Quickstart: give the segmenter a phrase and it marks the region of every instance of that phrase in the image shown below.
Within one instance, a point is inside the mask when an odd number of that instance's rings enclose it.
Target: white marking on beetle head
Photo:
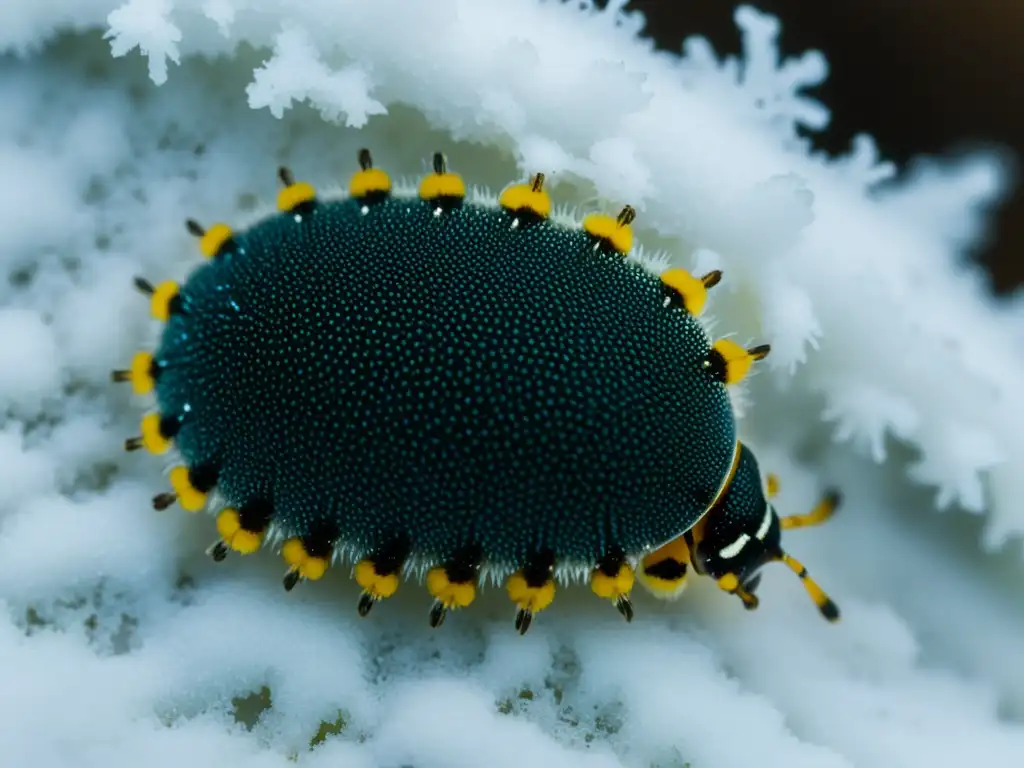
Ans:
[[[763,541],[770,529],[774,515],[774,511],[772,506],[770,503],[766,503],[764,516],[756,533],[755,536],[759,541]]]
[[[750,540],[750,536],[745,533],[740,533],[736,540],[730,544],[720,549],[718,553],[719,557],[726,559],[730,559],[736,556],[740,553]]]

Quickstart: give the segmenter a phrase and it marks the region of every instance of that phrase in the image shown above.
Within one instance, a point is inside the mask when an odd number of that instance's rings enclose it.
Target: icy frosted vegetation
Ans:
[[[654,53],[635,14],[534,0],[402,2],[398,0],[7,0],[0,5],[0,597],[0,763],[11,766],[318,766],[452,768],[520,766],[673,768],[1024,765],[1024,615],[1020,537],[1024,529],[1023,308],[992,301],[969,253],[987,233],[986,211],[1011,181],[995,154],[920,164],[898,174],[863,136],[840,158],[813,154],[796,129],[821,129],[830,112],[802,92],[827,76],[825,58],[815,52],[781,62],[775,44],[780,22],[747,7],[735,13],[745,41],[741,60],[722,60],[701,37],[686,41],[679,56]],[[505,594],[492,591],[437,632],[426,627],[427,594],[409,587],[365,621],[354,612],[357,589],[341,572],[287,595],[280,588],[281,561],[269,553],[214,565],[202,553],[214,535],[212,521],[172,510],[153,513],[148,498],[165,487],[160,460],[121,451],[122,438],[136,432],[140,407],[107,376],[153,339],[145,304],[131,289],[131,277],[180,278],[200,258],[182,223],[187,216],[244,224],[273,199],[278,163],[322,187],[345,182],[364,144],[391,173],[415,178],[437,148],[472,182],[494,189],[542,169],[557,202],[583,210],[635,205],[644,249],[687,267],[722,267],[726,279],[711,297],[717,332],[773,344],[773,355],[750,386],[743,433],[782,482],[779,509],[802,513],[833,483],[846,493],[840,516],[822,528],[787,533],[785,541],[844,609],[838,626],[821,621],[795,578],[781,566],[767,569],[755,614],[703,582],[673,605],[638,596],[631,626],[585,590],[565,591],[525,638],[515,635]]]

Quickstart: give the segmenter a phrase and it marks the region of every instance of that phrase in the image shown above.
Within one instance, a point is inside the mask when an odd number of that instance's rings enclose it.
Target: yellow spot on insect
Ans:
[[[649,566],[666,559],[672,559],[680,563],[689,563],[690,559],[690,553],[684,536],[680,536],[663,545],[649,554],[642,561],[643,566]]]
[[[181,507],[190,512],[197,512],[205,506],[208,494],[195,488],[190,480],[188,467],[182,466],[175,466],[170,472],[169,479]]]
[[[133,393],[137,395],[149,394],[155,386],[155,381],[153,376],[154,362],[152,355],[146,352],[138,352],[133,357],[128,371],[115,371],[113,377],[115,381],[131,381]]]
[[[164,435],[161,429],[161,416],[157,413],[151,413],[144,416],[141,421],[141,427],[142,445],[149,452],[157,455],[165,453],[170,447],[171,442],[169,438]]]
[[[310,184],[306,182],[295,182],[285,187],[279,191],[277,198],[277,206],[279,210],[286,213],[292,211],[301,205],[315,200],[316,194],[314,187]]]
[[[461,198],[465,196],[465,185],[459,175],[447,173],[445,174],[431,174],[422,180],[419,190],[420,197],[428,201],[440,198]]]
[[[672,579],[664,579],[641,570],[638,574],[638,579],[653,596],[665,600],[674,600],[682,595],[689,583],[686,572],[680,577]]]
[[[634,572],[628,563],[622,563],[616,573],[611,576],[599,569],[595,569],[592,573],[590,582],[592,590],[598,597],[614,601],[630,593],[634,584]]]
[[[506,589],[509,597],[521,611],[536,613],[546,608],[552,603],[555,593],[555,582],[550,579],[540,586],[530,586],[525,577],[520,571],[510,576],[506,584]]]
[[[283,558],[293,571],[297,572],[301,578],[313,581],[320,579],[326,572],[329,563],[325,558],[309,556],[300,538],[295,537],[287,540],[282,547],[281,553]]]
[[[689,549],[684,536],[672,540],[643,558],[641,565],[636,575],[641,584],[656,597],[660,599],[670,600],[680,597],[687,585],[687,570],[690,559]]]
[[[391,596],[397,591],[399,584],[399,577],[397,573],[379,575],[372,561],[362,560],[355,565],[354,576],[355,580],[364,591],[376,600],[387,598]]]
[[[717,270],[709,273],[698,279],[686,270],[679,268],[671,268],[661,274],[661,281],[678,293],[687,311],[696,317],[702,313],[706,303],[708,290],[718,284],[721,279],[721,272]]]
[[[201,235],[199,243],[200,249],[204,256],[211,259],[216,256],[224,245],[233,235],[232,229],[226,224],[222,223],[215,223]]]
[[[171,303],[179,294],[179,287],[177,283],[173,281],[165,281],[156,286],[153,290],[151,297],[151,313],[154,318],[162,322],[168,322],[171,312]]]
[[[759,604],[759,599],[740,585],[738,578],[735,573],[727,573],[717,580],[718,587],[727,593],[737,595],[743,603],[745,608],[749,610],[753,610],[757,608]]]
[[[357,172],[351,177],[349,185],[349,193],[354,198],[362,198],[374,193],[387,194],[391,189],[391,179],[383,170],[372,168],[367,170]]]
[[[717,580],[717,583],[720,589],[727,592],[734,593],[739,589],[739,581],[737,575],[733,573],[726,573]]]
[[[436,567],[429,570],[426,576],[426,586],[429,593],[447,609],[463,608],[471,604],[475,597],[476,587],[472,582],[453,582],[449,580],[445,567]]]
[[[465,198],[466,192],[465,183],[459,175],[448,172],[443,154],[435,153],[433,159],[434,173],[427,175],[421,182],[419,188],[419,197],[426,201],[431,201],[445,199],[452,200]]]
[[[603,214],[590,214],[583,220],[583,228],[587,233],[603,242],[607,243],[619,253],[628,254],[632,248],[633,236],[631,225],[635,219],[636,213],[632,207],[626,205],[616,218]]]
[[[778,494],[780,486],[778,476],[774,474],[768,474],[766,478],[766,490],[769,498],[774,498]]]
[[[768,354],[771,348],[767,345],[762,345],[748,350],[728,339],[722,339],[715,342],[713,349],[721,358],[725,366],[725,383],[729,385],[734,384],[744,379],[748,374],[754,362],[764,359]]]
[[[377,195],[384,196],[390,193],[392,186],[391,180],[387,173],[379,169],[373,167],[372,158],[368,149],[361,149],[358,155],[360,170],[351,177],[349,184],[349,192],[350,196],[357,199]]]
[[[537,173],[531,180],[530,184],[519,184],[508,187],[501,194],[499,198],[499,204],[514,214],[527,212],[541,218],[546,218],[551,214],[552,203],[549,195],[543,190],[544,174]]]
[[[242,525],[240,513],[234,508],[225,508],[218,515],[216,521],[217,531],[226,545],[236,552],[243,555],[251,554],[259,550],[263,537],[262,532],[257,532],[244,529]]]

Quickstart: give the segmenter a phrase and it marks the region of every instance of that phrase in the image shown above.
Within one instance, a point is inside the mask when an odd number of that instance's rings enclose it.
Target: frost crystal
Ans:
[[[300,94],[319,108],[325,119],[341,122],[350,127],[362,128],[371,115],[386,114],[385,106],[369,96],[369,77],[360,66],[348,66],[333,72],[323,65],[309,36],[300,28],[281,32],[275,40],[274,55],[267,64],[255,71],[252,85],[247,89],[250,105],[253,109],[267,107],[275,117],[281,117],[285,111]]]
[[[0,6],[0,163],[8,182],[0,195],[0,602],[0,701],[0,751],[9,765],[110,767],[131,760],[155,765],[550,766],[943,766],[1024,764],[1021,549],[1002,559],[984,553],[1024,535],[1022,301],[995,302],[968,256],[987,232],[986,212],[1005,190],[1008,174],[996,152],[916,165],[899,173],[864,135],[837,159],[814,153],[800,131],[824,128],[829,110],[805,93],[828,73],[821,53],[781,60],[778,20],[745,6],[735,12],[744,40],[742,57],[722,60],[702,37],[684,41],[681,56],[658,53],[640,36],[644,19],[615,0],[604,8],[545,0],[308,0],[302,3],[239,0],[10,0]],[[280,594],[278,565],[269,555],[214,567],[201,556],[212,532],[206,520],[148,510],[148,497],[164,483],[154,463],[121,454],[119,440],[137,429],[138,412],[106,377],[152,339],[130,277],[180,278],[198,257],[181,223],[188,215],[244,225],[272,198],[274,167],[283,161],[323,189],[345,182],[361,145],[395,176],[416,177],[439,148],[469,181],[492,189],[543,170],[556,203],[576,213],[633,204],[646,259],[726,272],[711,298],[717,333],[772,342],[773,356],[748,392],[744,434],[783,481],[777,507],[791,514],[808,510],[827,483],[847,496],[836,523],[786,540],[844,609],[840,626],[823,626],[785,569],[765,573],[760,611],[750,614],[703,583],[669,606],[637,599],[637,619],[627,627],[586,594],[560,594],[549,619],[524,639],[514,635],[503,594],[494,594],[436,634],[426,629],[423,592],[409,586],[367,622],[354,617],[355,589],[340,574],[298,594]],[[982,514],[930,514],[938,506]]]
[[[109,13],[108,21],[110,28],[106,36],[111,42],[111,52],[113,56],[120,57],[137,47],[149,59],[149,74],[154,83],[161,84],[168,80],[167,59],[176,64],[180,61],[178,44],[181,39],[181,32],[168,18],[173,0],[133,0]]]

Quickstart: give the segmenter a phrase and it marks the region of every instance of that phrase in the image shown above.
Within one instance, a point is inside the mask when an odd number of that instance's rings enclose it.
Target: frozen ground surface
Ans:
[[[395,768],[660,766],[666,768],[1024,765],[1024,612],[1020,536],[1024,528],[1022,312],[1020,302],[994,303],[968,256],[987,231],[986,211],[1011,181],[999,156],[991,153],[918,165],[898,175],[862,137],[843,158],[813,156],[795,128],[821,129],[828,109],[800,94],[827,74],[817,53],[780,63],[773,44],[778,22],[747,7],[736,14],[746,38],[745,59],[723,63],[701,39],[688,40],[681,57],[657,54],[638,35],[640,18],[529,0],[247,2],[243,0],[17,0],[0,5],[0,703],[0,757],[10,766],[341,766]],[[188,216],[243,223],[275,193],[274,169],[283,162],[322,187],[344,182],[364,144],[392,174],[416,176],[439,148],[470,181],[496,189],[537,169],[547,171],[556,201],[584,210],[634,204],[644,245],[685,266],[721,266],[727,278],[711,299],[719,332],[773,343],[772,364],[753,381],[744,433],[782,479],[781,509],[804,512],[827,483],[846,491],[843,513],[826,527],[788,534],[788,546],[842,605],[843,622],[826,626],[785,569],[768,570],[755,615],[701,583],[672,606],[638,596],[632,626],[583,591],[562,595],[525,639],[514,635],[507,598],[492,592],[437,633],[426,628],[427,595],[409,587],[365,621],[355,615],[356,588],[340,573],[287,596],[280,588],[281,563],[270,554],[215,566],[204,557],[213,522],[178,512],[153,513],[148,498],[164,487],[159,460],[121,453],[121,440],[136,430],[140,408],[106,378],[154,333],[130,277],[180,278],[199,257],[181,222]]]

